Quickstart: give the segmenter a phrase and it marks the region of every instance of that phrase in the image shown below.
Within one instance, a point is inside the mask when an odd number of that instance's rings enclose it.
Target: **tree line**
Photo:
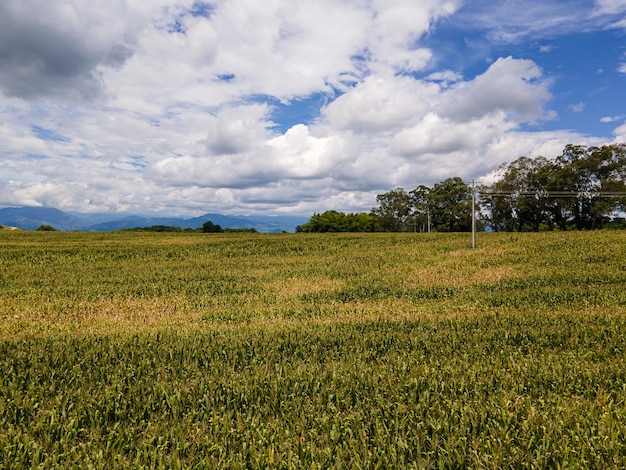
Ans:
[[[431,187],[421,185],[409,192],[399,187],[377,196],[377,205],[368,213],[345,213],[332,210],[314,214],[308,222],[298,227],[296,232],[380,232],[417,231],[460,232],[472,230],[472,205],[474,201],[478,228],[499,231],[580,230],[608,227],[626,227],[623,216],[626,206],[626,144],[615,144],[599,147],[590,147],[578,145],[567,145],[562,154],[554,159],[521,157],[511,163],[502,165],[496,173],[497,177],[493,184],[472,186],[458,177],[451,177]]]
[[[211,220],[204,222],[202,228],[183,228],[176,226],[155,225],[147,227],[137,227],[121,230],[124,231],[147,232],[188,232],[211,233],[258,233],[255,228],[223,228],[218,224],[214,224]]]

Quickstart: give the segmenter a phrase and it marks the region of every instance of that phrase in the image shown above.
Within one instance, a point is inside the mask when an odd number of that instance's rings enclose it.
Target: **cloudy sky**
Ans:
[[[454,176],[481,181],[500,165],[524,155],[555,157],[567,143],[594,145],[626,141],[626,0],[216,0],[1,0],[0,5],[0,207],[26,205],[55,207],[69,211],[197,216],[211,211],[229,214],[310,214],[327,210],[367,211],[376,204],[375,196],[400,185],[407,190]]]

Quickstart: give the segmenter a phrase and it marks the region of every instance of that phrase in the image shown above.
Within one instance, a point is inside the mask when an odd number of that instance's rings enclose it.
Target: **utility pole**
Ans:
[[[476,200],[475,193],[475,183],[473,179],[472,184],[472,249],[476,248],[476,217],[475,204]]]

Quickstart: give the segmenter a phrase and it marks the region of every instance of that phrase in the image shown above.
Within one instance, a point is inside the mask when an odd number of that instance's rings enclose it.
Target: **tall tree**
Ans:
[[[424,185],[421,185],[408,193],[411,199],[412,209],[412,223],[414,224],[415,230],[419,227],[419,231],[426,232],[430,230],[430,214],[432,210],[430,196],[431,198],[431,188]]]
[[[296,228],[296,232],[310,232],[314,233],[337,232],[371,232],[378,231],[377,221],[375,217],[364,213],[355,213],[347,214],[332,210],[321,214],[315,213],[308,222]]]
[[[603,194],[624,192],[626,188],[626,144],[615,144],[598,147],[590,147],[571,145],[566,146],[561,156],[557,157],[558,170],[556,178],[562,190],[577,195],[560,201],[569,213],[573,222],[578,229],[591,229],[600,228],[608,219],[612,212],[624,207],[624,198],[603,196]]]
[[[567,145],[562,154],[554,160],[538,157],[534,159],[522,157],[500,168],[501,178],[490,186],[481,190],[483,206],[488,210],[491,224],[495,230],[539,230],[543,223],[549,230],[556,225],[563,230],[573,226],[578,229],[593,229],[602,227],[616,211],[624,210],[626,198],[619,195],[626,192],[626,144],[616,144],[600,147],[589,147],[577,145]]]
[[[548,187],[552,184],[552,175],[554,171],[554,164],[543,157],[532,159],[528,157],[520,157],[509,165],[500,167],[501,178],[489,187],[482,189],[481,196],[483,206],[488,209],[490,223],[495,231],[538,231],[542,223],[552,227],[555,220],[559,218],[554,202],[549,199],[547,192]]]
[[[388,231],[397,232],[408,229],[410,225],[410,217],[412,213],[412,204],[411,197],[401,186],[386,193],[378,195],[376,198],[379,206],[372,209],[371,214],[377,218],[380,226],[383,230]]]
[[[202,227],[202,232],[205,233],[222,233],[223,231],[222,227],[220,225],[216,224],[209,220],[204,223]]]
[[[454,177],[435,184],[429,194],[430,207],[432,208],[431,218],[434,227],[441,232],[456,232],[471,231],[472,225],[472,217],[471,213],[472,199],[472,189],[459,177]]]

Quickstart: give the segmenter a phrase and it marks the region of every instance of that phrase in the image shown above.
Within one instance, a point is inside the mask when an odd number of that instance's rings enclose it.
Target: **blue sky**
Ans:
[[[276,213],[306,215],[326,210],[369,211],[380,193],[399,186],[409,189],[457,175],[467,180],[490,181],[496,168],[523,155],[557,157],[566,144],[598,145],[626,142],[626,0],[548,1],[416,0],[222,0],[198,2],[191,0],[55,0],[4,0],[0,5],[0,206],[51,206],[79,212],[132,212],[149,215],[198,215],[208,212],[235,214]]]
[[[614,26],[620,16],[595,16],[594,11],[600,6],[591,7],[592,2],[546,2],[547,18],[544,25],[532,15],[519,25],[502,20],[502,32],[496,30],[487,23],[485,29],[479,28],[480,24],[465,30],[456,28],[459,22],[452,18],[443,22],[434,34],[435,42],[440,36],[444,42],[453,40],[452,55],[460,53],[473,59],[461,65],[470,75],[479,73],[485,58],[510,55],[533,60],[541,69],[545,77],[552,82],[550,88],[551,98],[547,105],[558,113],[558,117],[541,123],[537,128],[546,130],[571,129],[584,134],[611,136],[613,128],[602,123],[602,118],[618,116],[623,112],[626,99],[625,74],[618,69],[626,56],[626,38],[624,28]],[[472,5],[468,4],[459,14],[471,16]],[[507,28],[513,37],[506,38]],[[535,24],[525,27],[528,20]],[[542,15],[540,7],[535,14]],[[517,2],[503,2],[513,5]],[[615,9],[621,6],[615,2]],[[523,2],[517,3],[523,8]]]

